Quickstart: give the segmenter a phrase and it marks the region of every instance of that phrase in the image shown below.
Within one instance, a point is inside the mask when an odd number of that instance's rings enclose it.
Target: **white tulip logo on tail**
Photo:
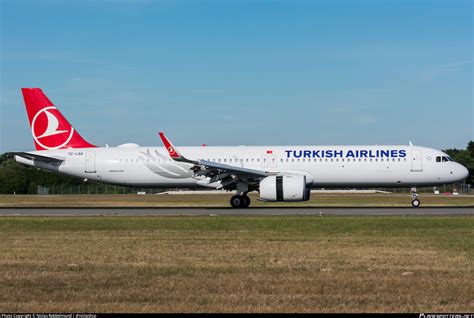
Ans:
[[[58,149],[66,145],[71,139],[73,135],[74,131],[73,127],[69,126],[69,129],[63,130],[65,129],[60,130],[59,128],[60,124],[58,119],[54,113],[59,113],[54,106],[50,106],[44,108],[37,112],[33,119],[31,124],[32,134],[35,141],[42,147],[49,150]],[[46,129],[42,129],[36,126],[43,126],[36,124],[43,121],[37,121],[38,118],[43,112],[46,117]],[[68,131],[69,133],[68,137],[61,138],[61,137],[56,135],[67,133]],[[46,137],[57,136],[52,138],[48,138]]]
[[[54,115],[49,112],[45,110],[44,112],[47,116],[48,124],[46,131],[40,136],[36,138],[41,138],[54,135],[61,133],[67,132],[67,130],[58,130],[59,125],[59,121],[58,120]]]

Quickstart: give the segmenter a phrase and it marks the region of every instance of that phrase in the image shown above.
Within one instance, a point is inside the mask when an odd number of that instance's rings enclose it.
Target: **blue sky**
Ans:
[[[454,147],[463,148],[474,136],[473,91],[473,1],[366,1],[236,1],[148,1],[144,0],[74,1],[24,1],[2,0],[1,5],[1,69],[0,152],[34,149],[29,127],[20,91],[20,87],[40,87],[87,140],[97,145],[133,142],[143,145],[160,145],[157,131],[164,130],[176,145],[246,145],[408,144],[409,139],[416,144],[439,148]]]

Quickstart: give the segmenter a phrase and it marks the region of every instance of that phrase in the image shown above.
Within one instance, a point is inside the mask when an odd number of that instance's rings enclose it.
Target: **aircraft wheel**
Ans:
[[[412,205],[414,208],[418,208],[420,205],[420,201],[418,199],[414,199],[413,201],[412,199]]]
[[[234,208],[241,208],[243,205],[244,201],[243,197],[238,195],[233,195],[230,201],[231,206]]]
[[[245,195],[244,197],[243,195],[243,202],[242,207],[244,208],[248,208],[251,202],[250,198],[249,197]]]

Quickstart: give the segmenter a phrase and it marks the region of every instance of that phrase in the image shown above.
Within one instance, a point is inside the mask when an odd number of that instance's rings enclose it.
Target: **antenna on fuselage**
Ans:
[[[413,146],[413,144],[410,140],[409,142],[409,146]]]

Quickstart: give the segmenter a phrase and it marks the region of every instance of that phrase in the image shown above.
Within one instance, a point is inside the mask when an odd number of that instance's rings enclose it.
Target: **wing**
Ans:
[[[234,190],[239,182],[244,183],[251,189],[258,187],[259,181],[264,178],[272,174],[264,171],[239,167],[216,163],[204,160],[200,160],[190,169],[193,169],[195,176],[203,176],[207,178],[206,182],[210,185],[217,183],[216,189]],[[205,185],[207,184],[201,181],[201,185]]]
[[[64,159],[57,158],[44,156],[25,152],[13,152],[14,155],[24,158],[28,160],[38,161],[48,163],[60,163],[64,161]]]
[[[232,190],[236,189],[238,183],[244,183],[251,189],[257,187],[260,180],[275,173],[265,171],[234,166],[203,160],[191,160],[184,157],[174,146],[161,131],[159,134],[171,158],[176,161],[192,164],[190,169],[194,171],[194,176],[201,176],[206,178],[206,181],[199,182],[199,185],[216,187],[218,189]]]

